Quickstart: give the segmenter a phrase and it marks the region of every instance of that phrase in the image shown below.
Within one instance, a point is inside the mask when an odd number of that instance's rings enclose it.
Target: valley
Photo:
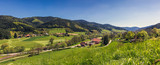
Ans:
[[[120,27],[118,27],[108,24],[100,24],[83,20],[71,20],[63,19],[55,17],[36,17],[22,18],[18,18],[10,16],[0,16],[0,25],[4,25],[6,27],[0,27],[1,34],[0,47],[0,64],[3,65],[136,65],[138,64],[143,65],[150,64],[148,65],[154,64],[158,64],[160,57],[159,58],[160,53],[159,50],[160,34],[160,30],[157,25],[155,25],[138,30],[134,31],[129,31]]]

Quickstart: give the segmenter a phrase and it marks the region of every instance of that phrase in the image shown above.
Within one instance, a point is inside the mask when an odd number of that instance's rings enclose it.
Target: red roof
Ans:
[[[92,41],[96,42],[100,42],[101,40],[97,38],[93,38]]]
[[[30,34],[25,35],[28,36],[30,36]]]

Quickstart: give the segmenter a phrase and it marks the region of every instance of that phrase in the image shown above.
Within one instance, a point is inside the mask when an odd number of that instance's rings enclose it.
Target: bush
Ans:
[[[127,34],[125,35],[125,39],[128,41],[131,41],[129,40],[134,39],[135,35],[135,33],[131,31],[127,32]]]
[[[153,28],[150,33],[152,37],[153,36],[154,37],[158,37],[160,34],[159,35],[159,30],[157,28]]]
[[[1,45],[1,48],[2,50],[9,46],[7,43],[5,43]]]
[[[144,30],[141,31],[137,33],[137,38],[139,41],[143,41],[147,39],[148,39],[148,33]]]
[[[17,46],[14,48],[16,51],[17,52],[21,52],[25,50],[25,47],[23,46]]]
[[[62,45],[62,49],[63,48],[67,47],[67,44],[66,43],[62,43],[61,47]]]

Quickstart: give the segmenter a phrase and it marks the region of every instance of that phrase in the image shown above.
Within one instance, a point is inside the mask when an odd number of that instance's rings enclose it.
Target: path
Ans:
[[[103,47],[105,47],[109,45],[112,41],[111,39],[108,44]]]

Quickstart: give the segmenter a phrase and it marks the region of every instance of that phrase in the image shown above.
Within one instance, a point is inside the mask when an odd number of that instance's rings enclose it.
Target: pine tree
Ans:
[[[109,43],[109,35],[105,35],[103,38],[103,44],[106,45]]]
[[[18,37],[16,33],[14,34],[14,38],[17,38]]]

